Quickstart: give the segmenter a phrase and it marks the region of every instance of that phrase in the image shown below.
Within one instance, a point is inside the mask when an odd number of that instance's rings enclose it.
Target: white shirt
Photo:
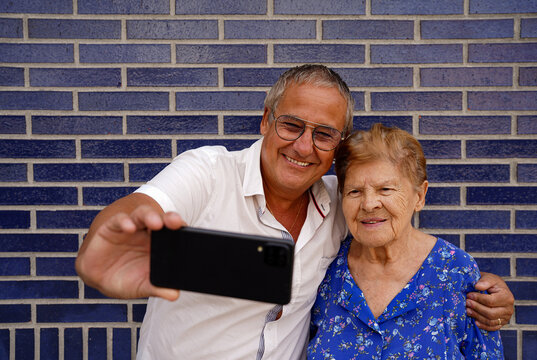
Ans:
[[[174,359],[266,359],[283,360],[304,358],[309,329],[310,309],[316,297],[317,288],[324,276],[326,268],[337,254],[340,243],[347,233],[337,194],[337,179],[333,176],[326,176],[311,187],[307,217],[295,246],[292,294],[291,303],[284,305],[281,318],[274,321],[266,321],[276,309],[274,304],[182,291],[178,300],[171,302],[158,298],[150,298],[141,330],[138,354],[138,359],[153,360]],[[167,167],[147,184],[136,190],[154,198],[165,211],[177,211],[190,226],[276,237],[290,237],[287,231],[266,209],[260,167],[261,138],[249,148],[236,152],[228,152],[224,147],[204,147],[181,154]]]

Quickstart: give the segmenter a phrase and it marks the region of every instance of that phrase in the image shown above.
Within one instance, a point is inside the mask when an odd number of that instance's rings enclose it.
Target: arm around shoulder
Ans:
[[[173,300],[178,297],[178,291],[154,287],[149,280],[150,238],[150,230],[160,230],[163,226],[173,229],[179,228],[185,224],[179,215],[175,213],[164,213],[156,201],[144,194],[134,193],[116,201],[101,211],[93,221],[79,251],[76,261],[76,271],[86,284],[97,289],[106,296],[118,298],[135,298],[151,296],[158,296],[169,300]]]

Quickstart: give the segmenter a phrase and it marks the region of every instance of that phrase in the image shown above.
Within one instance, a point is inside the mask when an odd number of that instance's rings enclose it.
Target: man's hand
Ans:
[[[177,229],[186,224],[177,213],[164,213],[154,201],[144,195],[136,194],[130,198],[137,200],[142,199],[145,204],[138,206],[136,201],[119,201],[119,206],[112,204],[109,209],[105,208],[94,221],[81,247],[76,262],[76,270],[86,284],[97,289],[106,296],[123,299],[156,296],[172,301],[178,298],[179,294],[178,290],[160,288],[152,285],[149,279],[150,253],[150,230],[158,230],[165,226],[171,229]],[[131,207],[135,210],[123,212],[119,210],[129,210]]]
[[[487,291],[488,295],[476,292],[472,292],[468,293],[466,303],[468,315],[476,319],[476,325],[480,328],[489,331],[494,331],[498,330],[503,326],[509,323],[510,319],[514,312],[514,297],[504,281],[496,275],[488,273],[482,272],[482,277],[475,287],[479,291]]]

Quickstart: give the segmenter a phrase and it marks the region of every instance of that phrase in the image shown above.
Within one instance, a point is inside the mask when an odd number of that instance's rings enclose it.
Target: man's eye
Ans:
[[[303,127],[299,124],[295,122],[283,122],[282,125],[287,129],[293,131],[300,131],[302,128]]]

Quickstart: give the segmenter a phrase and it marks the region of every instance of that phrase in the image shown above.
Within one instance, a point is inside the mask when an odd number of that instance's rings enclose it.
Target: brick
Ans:
[[[218,39],[218,20],[127,20],[127,38],[130,39],[213,39]]]
[[[413,84],[413,72],[412,68],[363,68],[359,69],[344,68],[336,70],[349,86],[354,87],[411,87]]]
[[[7,115],[3,116],[0,116],[0,133],[5,134],[26,134],[26,123],[25,116],[14,116]]]
[[[35,353],[35,340],[34,329],[15,329],[15,359],[34,359]]]
[[[335,2],[329,2],[322,0],[307,1],[305,0],[274,0],[274,14],[305,15],[365,15],[365,0],[343,0]]]
[[[169,94],[165,92],[80,92],[78,97],[79,101],[79,109],[82,111],[113,111],[128,110],[132,111],[145,110],[169,110]]]
[[[513,13],[530,13],[537,12],[537,3],[531,0],[512,1],[496,0],[471,0],[469,10],[470,14],[490,14]]]
[[[533,116],[529,115],[531,116],[518,116],[517,119],[517,133],[520,134],[537,134],[537,116]]]
[[[525,330],[526,331],[522,331],[522,359],[531,359],[537,352],[537,331]]]
[[[537,252],[537,235],[533,234],[466,234],[466,251],[473,252],[504,252],[508,253],[517,252],[521,252],[528,253]]]
[[[523,210],[518,210],[516,211],[515,212],[515,227],[518,229],[537,229],[537,211]]]
[[[501,92],[485,91],[468,92],[468,110],[537,110],[537,91],[505,91]]]
[[[0,356],[4,359],[9,359],[10,357],[10,329],[0,329]]]
[[[256,135],[260,133],[260,125],[262,117],[260,116],[224,116],[224,133],[227,134],[256,134]]]
[[[534,158],[537,151],[537,140],[466,140],[466,152],[468,158],[510,158],[514,157],[529,158]]]
[[[535,290],[537,283],[529,281],[507,281],[506,283],[517,301],[522,300],[537,300],[537,293]],[[531,357],[522,356],[523,359],[532,358]],[[536,333],[537,336],[537,332]]]
[[[510,225],[510,216],[509,211],[479,210],[424,210],[419,213],[420,224],[420,228],[462,229],[509,229]]]
[[[14,163],[14,164],[8,163],[10,164],[0,164],[0,181],[8,182],[10,181],[17,182],[22,182],[27,181],[27,164],[18,164]]]
[[[429,181],[438,183],[463,182],[485,182],[508,183],[510,180],[510,166],[507,164],[482,165],[484,164],[453,164],[445,165],[437,164],[427,165],[427,172]]]
[[[472,205],[517,205],[522,204],[533,205],[537,204],[537,187],[521,186],[496,186],[492,187],[467,187],[467,204]]]
[[[512,68],[475,68],[424,68],[420,69],[420,85],[425,87],[430,86],[466,86],[512,86]]]
[[[57,0],[53,1],[47,0],[18,0],[16,1],[6,1],[0,2],[0,13],[26,13],[49,14],[71,14],[73,11],[73,4],[72,0]]]
[[[0,110],[73,110],[73,100],[71,92],[43,91],[0,91]]]
[[[521,19],[521,29],[520,34],[521,38],[526,38],[537,37],[537,18],[529,18],[531,19],[525,18],[527,19]],[[537,5],[536,8],[537,10]]]
[[[83,345],[82,328],[66,328],[64,331],[64,360],[83,360]]]
[[[170,63],[171,59],[170,45],[166,44],[80,44],[79,48],[80,54],[80,62],[83,63]]]
[[[201,15],[218,14],[241,15],[265,15],[267,12],[267,5],[265,0],[243,0],[216,2],[209,0],[198,0],[194,2],[187,0],[175,0],[176,8],[176,15]]]
[[[371,0],[371,14],[378,15],[376,14],[385,15],[414,15],[437,14],[464,14],[463,0],[443,0],[431,1],[409,0]]]
[[[94,322],[123,322],[127,321],[127,304],[51,304],[53,305],[37,304],[37,323],[57,323],[55,322],[65,323]]]
[[[112,345],[113,353],[113,358],[120,360],[131,360],[131,328],[113,328],[113,341]]]
[[[313,20],[224,20],[224,38],[227,39],[315,39],[316,35],[316,22]]]
[[[132,305],[133,321],[136,322],[142,322],[145,315],[146,309],[146,304],[134,304]]]
[[[0,229],[28,229],[30,226],[30,211],[6,210],[0,210]]]
[[[154,68],[129,68],[127,71],[127,82],[128,86],[151,86],[149,87],[158,86],[218,86],[218,70],[215,68]]]
[[[101,292],[94,288],[84,285],[84,298],[87,299],[93,299],[91,300],[98,299],[110,299],[101,293]]]
[[[91,359],[107,359],[107,328],[90,328],[88,331],[88,357]]]
[[[211,92],[176,92],[176,110],[216,110],[220,111],[231,110],[259,110],[263,109],[263,105],[266,94],[265,92],[257,91],[253,91],[249,92],[245,91],[232,91],[220,92],[215,91]]]
[[[227,87],[239,86],[248,87],[259,87],[263,86],[270,87],[274,84],[282,73],[288,69],[284,68],[225,68],[223,73],[224,77],[224,86]]]
[[[427,192],[425,204],[428,205],[460,205],[460,188],[456,187],[429,187]]]
[[[371,45],[371,63],[376,64],[397,64],[414,63],[418,64],[423,63],[462,63],[462,45],[458,44],[432,44],[406,45]]]
[[[422,146],[425,155],[427,159],[457,159],[461,158],[461,142],[457,140],[421,140],[420,143]]]
[[[364,101],[365,94],[363,91],[357,92],[359,91],[351,91],[351,95],[353,98],[355,102],[354,106],[354,110],[362,111],[365,110],[365,106]]]
[[[32,118],[32,134],[52,134],[73,135],[122,134],[122,116],[34,116]]]
[[[113,181],[124,181],[124,175],[123,164],[119,163],[60,163],[56,164],[34,164],[34,180],[38,182],[73,182],[96,181],[100,182]]]
[[[134,182],[147,182],[160,172],[169,163],[130,163],[129,166],[129,181]]]
[[[516,324],[524,324],[537,325],[537,306],[527,305],[516,305],[515,310]]]
[[[42,328],[40,331],[40,360],[53,360],[59,358],[59,329],[55,328]]]
[[[170,140],[166,139],[160,140],[81,140],[81,148],[82,158],[158,158],[162,157],[171,158],[171,147]]]
[[[21,257],[12,257],[4,258],[0,257],[0,276],[17,276],[30,275],[30,259]],[[2,310],[0,306],[0,314]],[[1,315],[0,319],[2,319]]]
[[[105,1],[101,0],[99,1],[91,0],[78,0],[78,13],[81,14],[158,14],[170,14],[169,1],[167,0],[123,0]]]
[[[83,204],[86,206],[91,206],[96,205],[105,206],[110,204],[116,200],[120,198],[130,194],[135,191],[138,187],[113,187],[109,188],[103,187],[84,187],[83,190]]]
[[[34,280],[26,280],[22,281],[0,281],[0,299],[49,299],[78,298],[78,281],[73,281],[45,280],[46,281]]]
[[[537,276],[537,259],[535,258],[517,258],[516,261],[516,268],[517,276],[530,276],[534,277]]]
[[[414,22],[407,20],[324,20],[322,24],[323,28],[323,39],[414,39]],[[328,1],[326,4],[330,4]]]
[[[73,63],[74,59],[74,49],[72,44],[29,44],[5,43],[0,45],[0,62],[11,63]]]
[[[496,43],[492,44],[468,44],[468,61],[471,63],[478,63],[485,62],[489,63],[530,62],[537,62],[537,43],[515,43],[499,44]]]
[[[353,129],[358,130],[368,130],[373,124],[377,123],[381,123],[386,126],[391,127],[395,126],[412,134],[412,116],[354,116],[353,123]]]
[[[198,116],[127,116],[127,134],[218,134],[218,120],[216,115],[200,115]]]
[[[490,272],[496,275],[501,276],[510,276],[510,260],[507,258],[475,258],[476,261],[481,272]]]
[[[36,223],[38,229],[87,229],[99,211],[96,210],[66,210],[44,211],[38,211],[36,213]]]
[[[400,111],[404,110],[408,111],[453,110],[462,110],[462,92],[422,92],[371,92],[371,109],[374,111]]]
[[[356,63],[363,63],[365,55],[365,45],[341,44],[279,44],[274,46],[274,61],[281,63],[322,63],[326,62],[343,63],[353,62]]]
[[[517,330],[500,330],[500,331],[504,354],[504,358],[507,360],[513,360],[517,359]]]
[[[197,140],[177,140],[177,153],[179,154],[185,151],[203,146],[222,146],[226,147],[230,151],[236,151],[244,149],[248,147],[257,140],[237,139],[201,139]]]
[[[419,130],[420,134],[451,135],[486,134],[511,134],[511,118],[508,116],[419,116]]]
[[[537,67],[521,67],[519,70],[519,85],[524,86],[537,86]]]
[[[26,323],[31,321],[31,304],[15,305],[5,304],[7,305],[0,305],[0,315],[1,323]],[[0,336],[0,357],[4,359],[8,359],[10,357],[1,357],[3,353],[2,350],[2,345],[1,334]]]
[[[24,140],[0,140],[0,158],[75,158],[75,144],[74,140]]]
[[[75,257],[37,257],[36,260],[36,276],[77,276],[75,269]]]
[[[537,182],[537,164],[518,164],[517,167],[517,180],[520,182]]]
[[[514,23],[513,19],[493,19],[489,20],[422,20],[420,23],[422,39],[468,39],[491,38],[513,38],[514,34]]]
[[[0,233],[0,249],[4,252],[76,252],[78,249],[78,234],[45,234],[41,233],[37,234],[12,234]]]
[[[0,38],[23,38],[23,24],[22,19],[0,18]]]
[[[81,69],[70,68],[68,69],[32,68],[30,71],[30,86],[37,86],[64,87],[121,87],[121,69],[117,68],[98,68],[91,69],[87,68]]]
[[[28,19],[28,34],[29,38],[45,38],[68,39],[121,39],[121,20],[83,20],[79,19],[75,20],[67,19]]]
[[[77,205],[77,193],[75,187],[0,187],[0,205]]]
[[[4,67],[0,67],[0,86],[24,86],[24,68]]]
[[[204,64],[227,63],[265,63],[267,59],[267,45],[261,45],[231,44],[229,45],[218,44],[216,45],[176,45],[176,63]]]

